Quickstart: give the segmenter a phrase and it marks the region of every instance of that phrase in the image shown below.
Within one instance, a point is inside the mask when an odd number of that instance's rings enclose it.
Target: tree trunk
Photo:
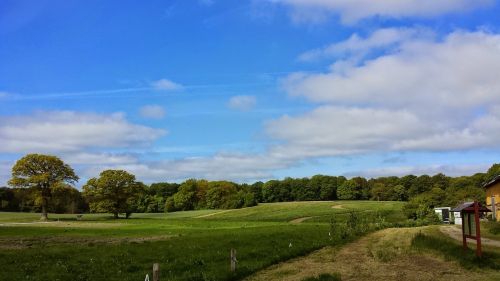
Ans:
[[[118,212],[115,212],[114,214],[114,218],[117,219],[118,219]]]
[[[47,202],[46,198],[42,198],[42,211],[40,220],[45,221],[49,220],[48,219],[47,208],[46,209]]]

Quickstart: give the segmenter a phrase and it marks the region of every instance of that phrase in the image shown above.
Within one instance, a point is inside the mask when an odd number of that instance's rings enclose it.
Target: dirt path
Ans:
[[[454,262],[448,262],[434,256],[419,254],[411,251],[411,239],[423,228],[400,228],[396,229],[387,229],[372,234],[339,249],[332,247],[326,247],[307,256],[272,266],[249,277],[244,281],[300,281],[307,277],[316,276],[322,273],[340,273],[343,281],[394,281],[398,280],[421,281],[447,281],[452,280],[456,281],[477,280],[498,280],[499,274],[492,271],[467,271]]]
[[[82,221],[49,221],[47,222],[39,222],[9,223],[0,223],[0,227],[28,226],[39,227],[47,227],[76,228],[110,228],[119,227],[125,225],[122,223],[111,222],[109,223],[102,222]]]
[[[226,213],[234,210],[232,209],[230,210],[228,210],[220,211],[208,214],[197,216],[193,218],[203,218],[212,216],[224,213]]]
[[[441,226],[439,229],[441,232],[449,236],[454,239],[461,241],[462,241],[462,233],[460,228],[456,226]],[[491,246],[498,247],[500,248],[500,241],[496,240],[494,240],[482,237],[481,240],[482,245],[487,245]],[[471,243],[476,244],[476,241],[471,239],[467,239],[467,243]]]
[[[299,224],[306,220],[313,218],[314,217],[302,217],[300,218],[299,218],[289,221],[289,223],[295,224]]]
[[[59,236],[48,236],[32,238],[0,238],[0,249],[22,249],[43,246],[58,244],[76,244],[91,245],[110,244],[133,243],[141,243],[168,240],[176,235],[156,235],[158,236],[136,237],[81,237]]]

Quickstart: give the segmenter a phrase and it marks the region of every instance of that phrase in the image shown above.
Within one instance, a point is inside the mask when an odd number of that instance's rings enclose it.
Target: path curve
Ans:
[[[457,264],[429,254],[411,253],[411,240],[417,233],[426,228],[393,228],[376,232],[361,238],[340,248],[326,247],[316,251],[308,255],[285,262],[273,265],[248,277],[243,281],[301,281],[308,277],[316,276],[321,273],[340,273],[342,281],[398,281],[402,280],[411,281],[464,281],[497,280],[498,274],[492,270],[470,271],[462,268]]]
[[[194,217],[195,218],[203,218],[212,216],[220,214],[229,212],[234,210],[235,209],[232,209],[228,210],[220,211],[216,212],[207,214]]]
[[[302,218],[298,218],[290,221],[288,222],[294,224],[299,224],[306,220],[308,220],[314,217],[300,217]]]
[[[462,241],[462,234],[461,229],[455,226],[440,226],[439,230],[444,234],[448,235],[450,237],[457,240]],[[481,240],[482,245],[487,245],[491,246],[498,247],[500,248],[500,241],[496,240],[494,240],[482,237]],[[471,243],[476,244],[476,241],[472,239],[467,239],[467,243]]]

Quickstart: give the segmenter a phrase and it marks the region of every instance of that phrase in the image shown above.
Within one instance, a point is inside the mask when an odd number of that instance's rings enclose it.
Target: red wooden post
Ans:
[[[479,257],[483,256],[482,255],[481,243],[480,230],[479,211],[479,205],[477,201],[475,201],[474,204],[474,212],[476,228],[476,251],[476,255]]]

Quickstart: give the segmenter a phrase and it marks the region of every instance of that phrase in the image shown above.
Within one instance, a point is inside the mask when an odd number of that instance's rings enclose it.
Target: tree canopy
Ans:
[[[56,156],[37,154],[29,154],[18,160],[12,168],[12,177],[9,182],[10,186],[25,188],[31,188],[35,190],[36,202],[42,207],[42,213],[41,220],[48,220],[47,209],[49,201],[52,196],[52,190],[58,185],[64,183],[74,183],[79,179],[72,168]]]
[[[91,178],[83,188],[84,197],[88,200],[90,209],[93,212],[108,212],[113,214],[116,219],[120,213],[125,213],[127,219],[134,210],[135,201],[143,190],[143,186],[141,183],[137,182],[135,176],[123,170],[104,170],[98,178]]]

